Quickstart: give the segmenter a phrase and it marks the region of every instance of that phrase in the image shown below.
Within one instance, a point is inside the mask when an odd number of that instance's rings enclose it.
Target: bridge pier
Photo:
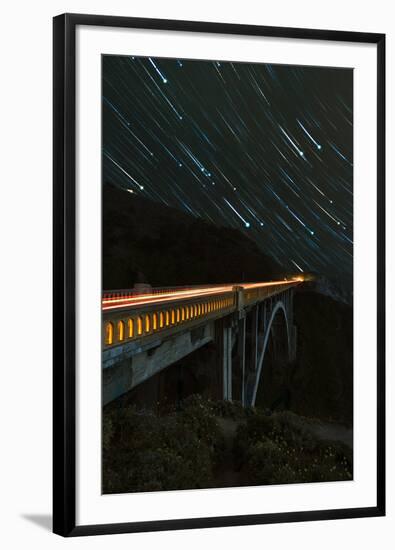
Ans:
[[[245,387],[246,365],[246,359],[245,355],[246,349],[246,318],[244,315],[238,322],[238,354],[239,366],[241,377],[241,400],[242,406],[245,406]]]
[[[223,326],[223,339],[222,360],[223,382],[223,400],[232,400],[232,327]]]
[[[258,360],[258,353],[259,331],[259,305],[257,304],[253,309],[251,315],[252,315],[251,338],[251,365],[250,369],[255,372],[257,368]]]
[[[232,400],[232,382],[233,378],[232,365],[233,333],[231,316],[230,316],[216,320],[215,325],[215,345],[217,358],[216,361],[217,374],[216,379],[216,386],[214,393],[217,399],[228,400]]]

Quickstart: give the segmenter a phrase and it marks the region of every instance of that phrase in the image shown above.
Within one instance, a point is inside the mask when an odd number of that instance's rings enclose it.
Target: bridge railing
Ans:
[[[103,326],[104,348],[110,347],[156,334],[160,334],[170,331],[180,330],[190,325],[200,324],[202,320],[210,320],[227,315],[236,309],[236,295],[232,292],[217,294],[200,298],[177,301],[170,303],[160,303],[137,309],[123,310],[119,312],[106,313]]]
[[[116,306],[110,303],[110,307],[103,310],[103,343],[105,348],[115,346],[130,341],[141,339],[159,333],[172,332],[181,330],[188,326],[201,324],[203,320],[206,321],[225,316],[237,310],[269,298],[294,286],[301,282],[294,280],[275,283],[252,283],[234,287],[218,285],[219,289],[216,293],[216,286],[211,285],[195,287],[183,287],[158,289],[158,295],[173,292],[173,297],[166,299],[148,300]],[[204,290],[208,288],[214,292],[185,296],[182,291],[191,288]],[[129,291],[118,291],[119,296],[114,296],[114,301],[132,298],[137,295],[124,294]],[[154,295],[153,288],[148,294]],[[178,297],[176,291],[180,291]]]
[[[265,299],[275,295],[288,289],[295,286],[296,283],[292,282],[293,283],[286,284],[280,283],[282,284],[267,286],[260,286],[249,288],[244,289],[243,294],[244,304],[249,305],[257,301],[261,301]]]
[[[191,285],[167,287],[154,287],[146,286],[139,288],[126,289],[108,290],[103,291],[102,297],[103,301],[115,301],[119,299],[124,299],[133,298],[137,296],[149,294],[150,295],[160,295],[167,294],[172,292],[181,291],[202,289],[202,290],[210,288],[224,286],[222,285]]]

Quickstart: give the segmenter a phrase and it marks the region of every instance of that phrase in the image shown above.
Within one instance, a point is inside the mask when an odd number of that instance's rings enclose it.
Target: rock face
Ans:
[[[295,294],[294,307],[295,322],[298,333],[297,358],[292,370],[290,380],[290,409],[299,414],[337,422],[348,425],[352,425],[353,413],[353,308],[324,295],[313,292],[299,292]]]
[[[173,209],[121,190],[104,183],[103,192],[103,289],[131,288],[136,283],[149,283],[152,287],[241,282],[245,281],[268,280],[282,276],[282,271],[272,258],[262,253],[254,242],[237,230],[213,225]]]
[[[329,278],[325,276],[316,274],[312,274],[311,279],[305,283],[304,288],[306,290],[322,294],[322,295],[327,296],[339,302],[352,306],[353,299],[352,284],[352,278],[350,278],[347,285],[345,281],[341,282],[333,278]]]

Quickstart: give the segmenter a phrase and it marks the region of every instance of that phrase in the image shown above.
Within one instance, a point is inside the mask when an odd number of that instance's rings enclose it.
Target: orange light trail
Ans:
[[[289,280],[273,281],[269,282],[255,283],[220,285],[209,287],[194,288],[194,289],[173,290],[159,294],[142,294],[130,297],[122,297],[111,299],[106,298],[102,300],[102,309],[107,310],[118,309],[128,307],[148,305],[158,303],[164,303],[173,301],[197,298],[226,293],[234,291],[234,287],[240,287],[244,289],[251,289],[274,286],[294,284],[300,283],[304,280],[301,276]]]

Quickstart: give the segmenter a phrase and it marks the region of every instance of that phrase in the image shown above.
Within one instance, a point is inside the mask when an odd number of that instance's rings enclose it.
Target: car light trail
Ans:
[[[297,277],[287,280],[274,281],[268,282],[219,285],[210,287],[205,287],[177,290],[169,290],[169,292],[164,292],[160,294],[143,294],[131,296],[112,298],[106,298],[102,300],[102,310],[108,310],[119,309],[127,307],[135,307],[147,305],[164,303],[181,300],[185,300],[199,298],[203,298],[209,296],[234,292],[235,287],[240,287],[244,289],[252,289],[282,285],[297,284],[303,281],[303,277]]]

